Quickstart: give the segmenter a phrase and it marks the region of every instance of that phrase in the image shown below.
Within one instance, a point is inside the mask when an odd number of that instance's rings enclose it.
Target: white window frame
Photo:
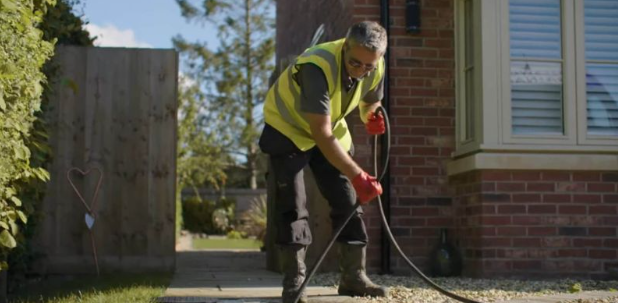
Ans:
[[[574,51],[574,34],[572,26],[573,4],[571,0],[561,0],[561,38],[562,60],[563,118],[563,135],[517,135],[512,133],[512,115],[511,82],[510,29],[509,18],[510,20],[509,1],[499,1],[498,8],[502,17],[502,21],[500,25],[501,34],[499,38],[501,50],[501,70],[500,74],[502,91],[501,103],[503,104],[501,113],[503,123],[502,134],[504,143],[509,144],[545,144],[576,145],[575,86],[575,77]]]
[[[475,0],[460,0],[455,3],[456,7],[455,22],[462,25],[456,27],[455,34],[455,45],[457,60],[455,60],[456,78],[455,76],[456,88],[456,98],[461,102],[456,102],[456,112],[458,124],[456,128],[456,150],[462,154],[478,150],[481,142],[482,126],[482,112],[480,98],[482,86],[479,80],[481,77],[481,62],[482,58],[478,50],[481,42],[479,34],[473,34],[473,48],[476,50],[473,55],[473,76],[475,80],[474,85],[474,100],[466,100],[466,83],[465,70],[466,54],[466,40],[465,25],[466,18],[472,18],[471,24],[473,33],[477,33],[480,29],[480,7]],[[472,134],[466,134],[466,124],[469,118],[467,115],[469,105],[473,106],[475,120],[472,123]],[[472,16],[465,16],[465,3],[468,1],[472,2]]]
[[[465,16],[463,8],[464,0],[458,0],[455,7],[455,16],[457,113],[456,150],[452,156],[459,157],[476,152],[521,152],[562,153],[566,152],[579,153],[618,153],[618,138],[609,136],[605,137],[587,135],[584,23],[583,0],[561,0],[562,21],[563,81],[563,113],[564,135],[518,135],[512,133],[510,66],[509,0],[474,0],[473,16]],[[472,17],[474,21],[475,77],[476,88],[474,104],[476,117],[474,123],[474,133],[471,140],[463,141],[460,127],[464,127],[465,102],[460,101],[465,97],[464,80],[461,65],[465,54],[463,40],[463,19]]]
[[[581,121],[577,130],[578,132],[578,143],[582,145],[592,146],[597,145],[614,146],[618,145],[618,139],[614,136],[588,135],[587,118],[587,95],[586,78],[585,35],[584,1],[575,1],[574,8],[577,13],[575,15],[575,20],[576,54],[576,70],[581,71],[577,75],[577,115],[578,121]]]

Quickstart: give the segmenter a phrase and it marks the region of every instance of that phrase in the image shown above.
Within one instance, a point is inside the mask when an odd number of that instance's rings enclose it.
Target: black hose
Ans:
[[[383,209],[388,223],[381,224],[380,229],[381,272],[384,274],[391,274],[391,248],[388,237],[386,234],[386,230],[391,221],[391,190],[390,185],[391,181],[390,174],[390,169],[388,165],[384,165],[384,170],[387,177],[380,180],[383,188],[383,192],[381,196],[384,200]],[[382,105],[387,112],[390,111],[391,98],[390,97],[390,56],[391,43],[387,43],[387,48],[384,57],[384,65],[383,88],[384,94],[382,100]],[[391,37],[390,30],[390,0],[380,0],[380,23],[385,30],[387,37]],[[390,136],[381,136],[381,154],[381,163],[389,163],[384,159],[384,155],[388,156],[388,152]]]
[[[388,236],[392,245],[396,248],[400,255],[413,270],[423,281],[436,290],[444,295],[464,303],[481,303],[481,302],[463,297],[449,291],[441,287],[426,276],[409,260],[396,241],[388,225],[382,206],[381,196],[377,196],[380,213]],[[358,201],[344,222],[336,231],[332,238],[327,245],[303,282],[293,302],[297,303],[310,280],[315,273],[325,257],[340,234],[349,221],[356,213],[356,209],[361,205]],[[379,111],[383,113],[385,122],[387,139],[387,152],[383,166],[383,170],[377,181],[381,181],[385,174],[388,166],[391,143],[390,138],[391,129],[389,120],[385,109],[381,106],[376,110],[376,114]],[[377,155],[377,135],[374,138],[374,175],[378,176]]]

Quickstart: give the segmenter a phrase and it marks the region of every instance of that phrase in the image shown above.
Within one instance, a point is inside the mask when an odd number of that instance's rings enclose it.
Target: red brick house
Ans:
[[[428,257],[437,240],[440,228],[448,228],[450,237],[463,255],[465,277],[606,277],[611,268],[618,268],[618,26],[613,20],[618,14],[617,1],[546,0],[542,1],[510,0],[338,0],[277,1],[277,60],[298,54],[306,48],[319,24],[325,24],[324,42],[342,37],[351,23],[363,20],[381,21],[389,31],[388,92],[384,102],[389,110],[392,127],[391,160],[385,195],[391,227],[401,247],[420,268],[427,269]],[[374,272],[411,273],[396,251],[387,249],[381,235],[381,222],[376,203],[366,207],[365,217],[371,239],[369,268]],[[367,170],[372,170],[372,140],[366,135],[359,117],[348,118],[353,127],[357,161]],[[420,6],[420,15],[406,14],[406,4]],[[420,22],[420,31],[406,31],[406,23]]]

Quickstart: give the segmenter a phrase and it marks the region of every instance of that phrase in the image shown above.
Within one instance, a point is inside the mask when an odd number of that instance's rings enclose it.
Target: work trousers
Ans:
[[[293,142],[278,131],[267,124],[260,138],[260,147],[265,153],[269,154],[271,171],[269,171],[269,177],[275,178],[275,222],[277,231],[276,242],[280,245],[309,245],[312,241],[312,236],[308,221],[309,216],[303,174],[303,170],[307,165],[311,169],[321,194],[328,202],[331,208],[330,214],[333,231],[339,228],[352,210],[356,202],[356,193],[349,179],[333,166],[328,161],[317,147],[303,152],[296,147]],[[361,207],[357,207],[355,214],[342,231],[336,241],[344,243],[366,244],[368,239],[365,225],[361,217],[363,212]]]

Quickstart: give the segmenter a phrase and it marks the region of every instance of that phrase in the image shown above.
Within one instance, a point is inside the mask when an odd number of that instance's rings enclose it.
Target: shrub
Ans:
[[[225,211],[227,218],[229,222],[235,222],[235,217],[236,201],[235,199],[223,197],[219,200],[218,204],[219,208],[223,209]]]
[[[265,243],[267,219],[267,202],[266,195],[261,195],[252,200],[250,208],[242,214],[242,218],[243,222],[242,230],[246,232],[248,235],[255,236],[257,240],[259,240]]]
[[[215,203],[212,201],[199,199],[198,197],[193,196],[182,200],[182,213],[184,228],[185,229],[193,233],[205,233],[209,234],[214,233],[215,229],[212,220],[212,215],[215,209]]]
[[[13,187],[17,189],[19,199],[22,201],[22,209],[27,219],[27,223],[19,224],[19,234],[16,238],[17,245],[8,255],[9,274],[8,281],[9,292],[16,286],[21,284],[27,275],[36,269],[32,266],[34,262],[43,255],[35,249],[31,243],[42,217],[41,205],[46,192],[46,179],[34,178],[26,178],[14,183]],[[85,23],[79,16],[75,15],[73,8],[79,4],[80,0],[59,0],[54,6],[49,5],[44,7],[40,3],[33,6],[42,8],[38,13],[44,12],[41,22],[35,22],[36,26],[42,33],[43,41],[56,41],[56,44],[92,46],[93,39],[89,39],[89,33],[82,27]],[[30,153],[29,166],[35,169],[41,169],[50,165],[53,156],[48,140],[49,126],[46,119],[46,113],[49,106],[49,98],[53,92],[52,83],[60,81],[58,74],[60,66],[52,61],[47,61],[41,69],[47,81],[40,81],[43,90],[40,100],[40,111],[34,111],[34,120],[29,131],[29,136],[24,138],[24,142]],[[28,2],[20,0],[21,4]],[[2,12],[6,12],[3,7]]]
[[[230,239],[242,239],[247,237],[246,233],[235,230],[232,230],[227,233],[227,238]]]
[[[25,241],[19,225],[27,224],[28,219],[26,213],[33,213],[32,206],[19,199],[21,194],[33,180],[49,181],[49,174],[44,168],[31,166],[31,151],[26,144],[30,136],[36,112],[40,110],[41,96],[46,79],[41,70],[43,65],[52,56],[54,41],[48,42],[43,39],[43,32],[37,28],[48,5],[52,5],[56,2],[52,0],[39,1],[29,0],[2,0],[0,4],[0,156],[0,216],[0,270],[8,268],[7,258],[9,251]]]
[[[212,221],[215,227],[218,231],[226,231],[230,225],[230,221],[227,215],[227,214],[226,210],[222,208],[218,208],[213,212],[212,217]]]
[[[182,200],[182,218],[185,229],[193,233],[220,234],[224,234],[230,228],[234,228],[231,224],[234,220],[235,200],[222,198],[217,202],[201,199],[195,196],[191,196]]]

